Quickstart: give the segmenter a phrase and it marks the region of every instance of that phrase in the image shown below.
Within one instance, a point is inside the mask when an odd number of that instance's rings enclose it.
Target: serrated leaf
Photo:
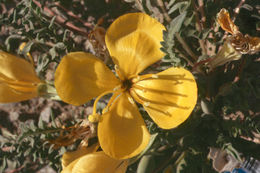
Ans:
[[[54,114],[52,108],[50,114],[51,119],[51,123],[52,127],[57,128],[58,127],[55,120]]]
[[[187,12],[184,12],[182,13],[178,16],[173,19],[170,24],[168,29],[168,35],[173,35],[177,32],[179,32],[182,25],[186,16]]]
[[[66,47],[64,43],[60,42],[56,44],[55,43],[55,47],[59,49],[65,49]]]
[[[65,29],[63,36],[63,42],[65,42],[67,38],[67,34],[68,35],[70,31],[67,29]]]
[[[16,9],[14,9],[13,14],[13,18],[12,23],[17,23],[17,22],[16,16],[17,18],[16,13],[17,12]]]
[[[52,47],[49,51],[50,56],[51,54],[51,59],[54,60],[56,56],[56,51],[55,47]]]
[[[26,156],[28,156],[31,152],[30,148],[26,149],[28,150],[23,151],[23,155]]]
[[[30,121],[29,124],[29,129],[33,131],[36,130],[36,127],[33,121]]]
[[[14,135],[4,128],[1,128],[2,135],[7,138],[15,139],[17,137]]]
[[[185,2],[179,2],[177,3],[173,6],[172,6],[168,12],[168,14],[170,14],[174,12],[178,9],[180,10],[178,11],[182,11],[181,8],[189,4],[187,3],[189,2],[183,1]]]
[[[41,129],[44,129],[44,123],[42,119],[42,115],[41,117],[40,115],[38,123],[38,127]]]
[[[54,24],[56,17],[57,16],[53,16],[48,27],[50,30]]]
[[[50,60],[49,59],[47,55],[45,53],[44,55],[39,57],[38,59],[36,71],[38,75],[41,71],[44,71],[42,70],[46,67]]]
[[[174,4],[176,0],[172,0],[168,3],[167,8],[168,9]]]
[[[51,144],[48,150],[48,154],[52,153],[54,149],[53,150],[54,144]]]

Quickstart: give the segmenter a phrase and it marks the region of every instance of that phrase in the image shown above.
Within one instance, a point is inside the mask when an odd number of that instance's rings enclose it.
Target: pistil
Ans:
[[[97,104],[100,99],[106,95],[111,94],[113,94],[109,101],[107,105],[104,109],[102,113],[104,113],[108,111],[108,109],[113,103],[115,95],[117,95],[122,92],[121,86],[117,86],[111,91],[107,91],[101,94],[96,98],[93,106],[93,110],[92,114],[88,116],[88,120],[93,123],[93,122],[97,122],[100,121],[101,115],[96,112],[97,108]]]

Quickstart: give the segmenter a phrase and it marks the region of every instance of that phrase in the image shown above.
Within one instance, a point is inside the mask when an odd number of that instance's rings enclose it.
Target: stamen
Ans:
[[[120,89],[119,91],[115,92],[114,93],[110,99],[106,107],[103,109],[102,114],[104,114],[108,112],[110,107],[111,107],[114,102],[119,98],[122,92]]]
[[[154,73],[151,77],[155,79],[158,79],[159,77],[159,76],[155,74]]]
[[[187,97],[187,95],[174,92],[169,91],[161,90],[150,88],[144,87],[140,85],[137,84],[139,83],[135,84],[132,86],[132,88],[140,90],[143,92],[147,92],[148,91],[158,93],[162,93],[163,95],[163,93],[167,94],[180,96],[185,97]]]
[[[144,75],[132,77],[132,82],[135,83],[139,82],[140,81],[150,78],[153,78],[151,77],[155,74],[146,74]]]
[[[133,89],[131,89],[130,92],[131,96],[138,102],[143,105],[146,103],[144,102],[149,102],[151,104],[163,105],[171,107],[176,107],[182,109],[188,109],[188,107],[186,107],[180,106],[175,103],[168,102],[164,101],[166,102],[161,102],[153,100],[150,100],[145,98],[141,96]]]
[[[131,104],[134,104],[135,103],[132,97],[130,96],[129,95],[128,99]]]
[[[121,85],[116,86],[113,90],[113,91],[117,91],[118,90],[121,88]]]
[[[100,99],[104,96],[111,93],[114,93],[116,91],[107,91],[103,93],[96,98],[93,106],[93,115],[97,114],[96,113],[97,104]]]
[[[151,109],[166,115],[168,116],[172,116],[171,115],[168,111],[163,111],[160,109],[153,107],[150,102],[146,102],[144,101],[140,98],[139,97],[135,91],[134,91],[130,93],[138,103],[142,104],[144,107]]]
[[[135,83],[139,81],[140,80],[140,76],[138,76],[133,78],[132,79],[132,83]]]
[[[116,73],[121,81],[124,81],[125,79],[123,72],[121,71],[118,65],[116,65],[114,66]]]
[[[150,102],[144,102],[143,106],[144,105],[146,107],[148,107],[150,104]]]
[[[149,80],[154,80],[158,79],[163,80],[167,80],[176,81],[176,83],[182,83],[178,80],[193,81],[193,79],[191,79],[185,78],[185,74],[181,75],[172,75],[156,74],[146,74],[144,75],[139,76],[135,77],[137,76],[131,78],[131,79],[132,80],[133,84],[136,83],[140,81]]]
[[[171,114],[167,111],[163,111],[160,109],[150,106],[146,107],[148,108],[161,113],[167,116],[171,116]]]

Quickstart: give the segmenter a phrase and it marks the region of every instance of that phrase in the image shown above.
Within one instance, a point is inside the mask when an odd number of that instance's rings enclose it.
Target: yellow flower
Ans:
[[[18,102],[21,101],[30,99],[38,96],[38,87],[42,82],[37,76],[34,69],[33,65],[27,61],[23,59],[7,53],[2,51],[0,51],[0,103]]]
[[[140,153],[148,144],[150,137],[148,130],[135,102],[142,104],[144,108],[156,124],[161,128],[168,129],[176,127],[187,119],[195,106],[197,98],[197,87],[194,78],[190,72],[182,68],[171,68],[156,74],[150,74],[140,75],[140,73],[149,66],[162,58],[164,54],[160,50],[160,43],[163,39],[162,31],[166,28],[154,19],[143,13],[131,13],[122,16],[113,22],[106,33],[105,40],[108,50],[115,64],[116,77],[105,64],[93,55],[88,53],[78,52],[70,53],[62,58],[55,74],[55,85],[58,94],[62,100],[71,104],[80,105],[96,97],[93,109],[93,113],[90,117],[90,120],[99,120],[98,129],[98,136],[101,147],[104,152],[111,157],[119,159],[123,159],[132,157]],[[96,106],[99,99],[109,93],[113,94],[104,110],[101,118],[96,113]]]
[[[62,165],[63,169],[61,173],[125,173],[128,165],[128,161],[120,160],[116,160],[106,155],[105,155],[103,151],[96,151],[97,149],[96,145],[87,148],[83,147],[73,152],[67,152],[63,155],[62,160]]]

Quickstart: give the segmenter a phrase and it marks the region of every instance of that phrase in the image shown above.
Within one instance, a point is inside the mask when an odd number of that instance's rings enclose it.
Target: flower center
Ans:
[[[133,83],[132,80],[127,79],[123,81],[122,84],[121,89],[122,87],[123,91],[129,91],[132,86]]]

